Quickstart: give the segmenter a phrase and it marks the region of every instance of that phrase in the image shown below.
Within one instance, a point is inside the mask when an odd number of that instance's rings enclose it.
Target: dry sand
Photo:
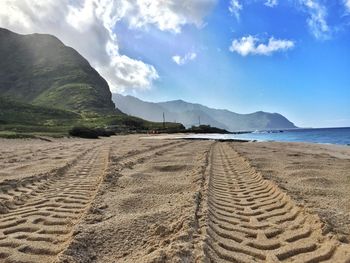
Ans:
[[[330,231],[337,235],[346,242],[350,242],[350,147],[346,146],[324,145],[297,143],[254,143],[236,144],[235,149],[241,154],[249,159],[250,163],[260,171],[265,178],[274,181],[296,201],[318,214],[325,223],[324,230],[326,232]]]
[[[349,228],[350,224],[350,174],[350,150],[345,147],[340,147],[285,143],[236,143],[205,141],[142,139],[136,135],[128,135],[95,140],[72,139],[32,140],[0,140],[0,262],[183,262],[350,262]]]

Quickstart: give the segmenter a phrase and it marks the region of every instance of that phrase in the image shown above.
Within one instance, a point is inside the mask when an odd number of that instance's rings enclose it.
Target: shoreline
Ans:
[[[321,142],[296,141],[287,141],[269,140],[242,138],[229,138],[230,135],[220,134],[198,134],[192,133],[194,134],[167,134],[149,135],[140,137],[140,138],[145,139],[176,139],[199,140],[213,140],[217,141],[246,142],[253,142],[264,143],[268,142],[283,143],[298,143],[307,144],[326,145],[343,146],[347,147],[350,146],[350,144],[327,143]]]

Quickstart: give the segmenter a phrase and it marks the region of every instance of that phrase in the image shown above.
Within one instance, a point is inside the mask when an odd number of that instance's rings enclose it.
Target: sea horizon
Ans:
[[[267,130],[253,131],[244,133],[234,134],[206,134],[190,135],[187,137],[194,138],[210,139],[225,140],[246,140],[264,142],[272,141],[273,142],[299,142],[308,143],[327,144],[346,145],[350,145],[350,127],[329,127],[327,128],[305,128],[285,129]]]

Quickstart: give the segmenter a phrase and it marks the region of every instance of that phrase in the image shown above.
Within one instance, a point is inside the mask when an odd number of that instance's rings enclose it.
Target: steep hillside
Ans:
[[[71,48],[66,46],[54,36],[42,34],[20,35],[5,29],[0,29],[0,96],[9,96],[18,100],[31,104],[81,112],[106,113],[112,113],[116,112],[115,107],[111,99],[111,94],[107,83],[89,63],[78,52]]]
[[[124,113],[154,121],[162,121],[162,113],[164,112],[167,120],[180,122],[186,126],[197,125],[200,117],[200,124],[206,124],[231,131],[263,130],[296,128],[296,126],[286,118],[280,114],[276,113],[269,113],[261,111],[249,114],[240,114],[224,110],[214,109],[198,104],[189,103],[181,100],[170,101],[166,102],[154,103],[145,102],[134,97],[130,96],[124,96],[117,94],[113,94],[113,100]]]
[[[69,124],[76,121],[76,120],[80,119],[80,115],[76,113],[63,110],[50,108],[42,106],[37,106],[25,103],[20,102],[7,98],[0,97],[0,125],[12,124],[27,125],[40,125],[55,126]]]

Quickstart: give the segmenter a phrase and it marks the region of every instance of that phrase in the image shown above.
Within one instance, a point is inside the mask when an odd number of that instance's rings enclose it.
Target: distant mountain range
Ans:
[[[95,69],[90,66],[89,62],[74,49],[64,45],[59,39],[51,35],[43,34],[39,34],[21,35],[0,27],[0,96],[13,98],[24,103],[28,103],[34,105],[78,112],[91,112],[105,114],[117,113],[115,106],[111,99],[111,93],[107,83],[99,74]]]
[[[131,96],[113,95],[113,99],[117,106],[112,102],[112,96],[107,83],[89,63],[86,59],[73,49],[65,45],[57,38],[51,35],[43,34],[37,34],[21,35],[0,27],[0,125],[0,129],[12,129],[18,131],[19,127],[29,126],[31,131],[44,130],[56,130],[60,128],[84,124],[92,126],[109,126],[132,127],[140,130],[155,129],[162,124],[151,123],[122,114],[118,109],[122,110],[126,114],[152,121],[162,122],[164,113],[167,122],[176,122],[181,123],[188,127],[199,123],[199,117],[201,123],[232,131],[241,130],[272,129],[295,128],[294,124],[281,115],[262,112],[258,112],[250,114],[239,114],[224,110],[212,109],[199,104],[193,104],[179,100],[160,103],[153,103],[145,102]],[[180,128],[181,124],[175,127]]]
[[[167,121],[182,123],[184,126],[189,127],[193,125],[206,124],[231,131],[271,130],[278,129],[285,129],[298,128],[285,117],[277,113],[269,113],[260,111],[249,114],[239,114],[226,110],[209,108],[200,104],[191,103],[180,100],[176,100],[172,101],[155,103],[143,101],[135,97],[129,95],[125,96],[118,94],[113,94],[112,98],[114,102],[122,112],[151,121],[159,122],[163,120],[163,112]]]

